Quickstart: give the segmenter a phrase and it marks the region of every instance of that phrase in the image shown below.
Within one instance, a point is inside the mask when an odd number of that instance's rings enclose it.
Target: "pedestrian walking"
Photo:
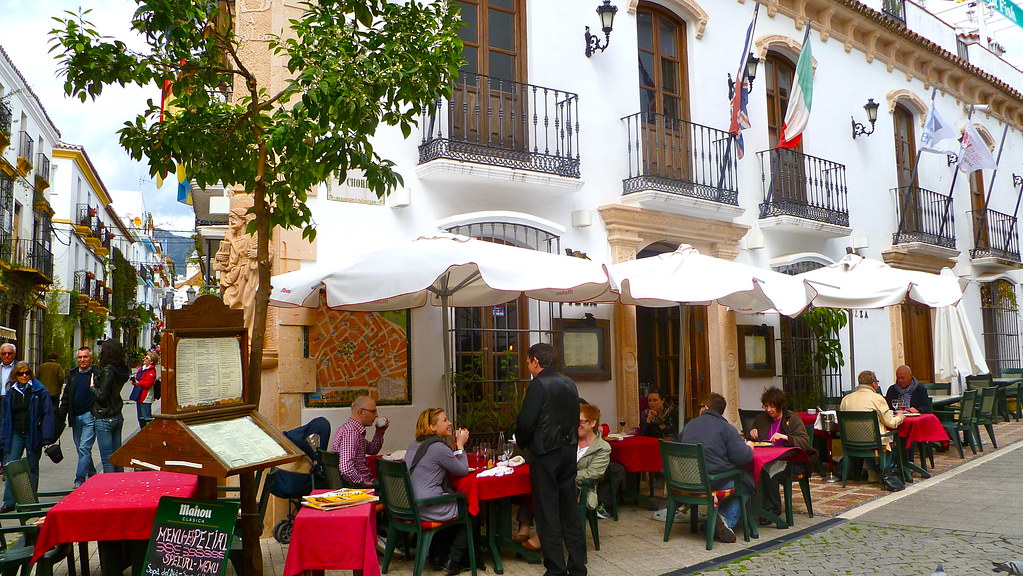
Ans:
[[[58,411],[58,420],[62,426],[65,420],[72,430],[78,458],[74,483],[76,489],[89,477],[97,473],[92,457],[92,452],[96,437],[95,420],[92,413],[93,397],[90,390],[96,377],[96,372],[93,366],[93,356],[90,346],[81,346],[76,353],[76,368],[69,370]]]
[[[39,462],[43,447],[54,442],[57,437],[56,418],[48,390],[37,380],[33,377],[32,370],[27,362],[22,361],[15,364],[12,374],[12,379],[7,383],[8,393],[0,402],[0,439],[5,451],[5,465],[25,455],[28,461],[31,485],[34,491],[38,491],[39,477]],[[9,482],[5,489],[1,512],[8,512],[15,509],[15,499]]]
[[[16,363],[16,346],[10,342],[0,345],[0,385],[0,396],[6,394],[6,386],[9,381],[13,380],[13,370]]]
[[[36,371],[36,377],[48,391],[51,399],[51,402],[55,410],[58,408],[60,397],[66,376],[64,368],[58,361],[59,356],[55,351],[48,354],[47,360],[39,365]]]
[[[135,401],[139,428],[143,428],[152,418],[152,406],[154,399],[154,393],[153,386],[157,378],[157,367],[158,357],[155,352],[150,351],[145,354],[142,364],[132,379],[134,386],[130,399]]]
[[[130,369],[127,364],[123,347],[119,341],[110,337],[102,342],[100,353],[100,368],[89,390],[93,398],[92,411],[95,423],[96,440],[99,446],[101,462],[103,472],[122,472],[124,467],[114,466],[110,461],[110,456],[121,446],[123,422],[121,390],[130,377]]]

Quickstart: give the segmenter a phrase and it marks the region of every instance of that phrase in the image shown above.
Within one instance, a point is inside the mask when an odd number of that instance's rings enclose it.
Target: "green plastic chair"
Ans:
[[[938,383],[926,383],[922,384],[927,391],[929,396],[942,395],[947,396],[951,394],[951,382],[940,382]]]
[[[894,432],[882,434],[879,428],[878,414],[874,411],[838,411],[838,423],[844,454],[842,461],[842,486],[846,487],[849,468],[850,457],[867,458],[873,460],[876,455],[878,459],[879,471],[887,466],[890,455],[885,449],[883,438],[891,438],[894,443]]]
[[[322,467],[324,476],[326,480],[326,485],[322,487],[327,489],[334,490],[342,488],[344,484],[339,469],[339,453],[320,449],[317,453],[319,461]]]
[[[734,493],[744,503],[741,507],[741,521],[745,542],[750,541],[750,529],[741,470],[735,469],[716,474],[709,474],[707,470],[703,445],[672,442],[661,440],[660,445],[664,475],[668,493],[667,512],[664,531],[663,541],[668,542],[677,507],[681,504],[689,504],[691,533],[697,531],[697,512],[700,505],[707,506],[706,549],[712,550],[718,510],[718,502]],[[728,480],[733,480],[733,488],[726,490],[714,490],[712,486]]]
[[[37,492],[32,486],[28,459],[22,458],[9,462],[4,468],[4,473],[14,499],[17,513],[11,514],[11,519],[16,519],[23,525],[44,517],[47,511],[55,505],[57,501],[40,502],[40,498],[58,498],[71,494],[70,490],[46,492]],[[53,575],[53,566],[66,559],[69,576],[76,576],[74,546],[69,543],[63,543],[46,552],[37,564],[37,576]],[[82,575],[88,574],[88,542],[83,542],[78,544]],[[0,520],[8,518],[8,515],[0,515]]]
[[[277,472],[277,468],[270,468],[267,473],[261,474],[262,470],[255,472],[255,484],[258,488],[262,479],[262,486],[258,494],[257,508],[258,524],[262,529],[271,494],[270,489],[273,477]],[[243,561],[243,549],[241,519],[236,524],[234,536],[231,543],[231,548],[228,553],[228,557],[237,574],[244,574]],[[224,491],[222,487],[218,487],[218,491]],[[240,492],[238,488],[233,488],[236,491]],[[238,502],[240,503],[240,496]]]
[[[975,436],[976,425],[974,419],[978,390],[973,389],[964,391],[959,409],[941,410],[935,410],[934,414],[941,420],[942,424],[959,453],[960,459],[964,458],[962,435],[964,433],[973,453],[976,454],[978,442]]]
[[[416,555],[413,574],[419,576],[424,572],[432,539],[437,531],[461,523],[467,532],[467,538],[470,566],[473,576],[477,575],[476,551],[471,520],[467,508],[465,493],[451,493],[433,497],[420,499],[415,498],[408,470],[405,462],[394,462],[381,458],[377,464],[380,494],[388,520],[387,527],[387,543],[381,568],[381,573],[387,573],[398,539],[398,533],[416,535]],[[458,508],[458,517],[445,522],[437,522],[422,520],[419,514],[419,507],[423,505],[455,501]]]
[[[599,535],[599,520],[595,509],[589,509],[587,505],[587,499],[585,495],[590,491],[596,489],[599,479],[590,479],[582,482],[580,486],[579,501],[580,516],[583,520],[583,525],[584,539],[587,525],[588,523],[593,539],[595,550],[600,550]],[[584,563],[586,558],[584,549]]]
[[[784,497],[785,503],[786,523],[790,526],[794,526],[794,516],[792,502],[792,486],[793,482],[798,483],[806,506],[809,518],[813,518],[814,516],[810,486],[810,479],[814,468],[813,461],[817,458],[811,455],[811,461],[805,464],[804,471],[800,473],[793,472],[794,463],[789,463],[784,473],[782,480],[782,484],[784,487]]]
[[[1008,412],[1017,422],[1023,419],[1023,381],[1019,381],[1015,386],[1010,386],[1006,387],[1006,399]],[[1008,404],[1010,400],[1014,402],[1013,406]]]
[[[741,426],[741,430],[744,437],[748,438],[749,433],[753,426],[753,422],[757,416],[763,413],[763,410],[753,410],[739,409],[738,412]]]
[[[979,397],[976,402],[977,407],[974,419],[974,427],[978,442],[983,453],[983,446],[980,442],[979,432],[980,426],[984,426],[986,430],[994,448],[998,448],[994,433],[993,424],[997,416],[996,412],[998,392],[998,388],[994,386],[990,386],[982,389]]]
[[[967,376],[965,380],[966,380],[967,389],[978,389],[992,386],[994,385],[992,377],[989,373],[981,375]]]

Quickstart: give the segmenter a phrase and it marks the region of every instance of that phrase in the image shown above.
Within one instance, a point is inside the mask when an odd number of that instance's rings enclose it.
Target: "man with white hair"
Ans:
[[[0,345],[0,396],[6,395],[7,382],[12,380],[12,373],[16,360],[16,346],[10,342]]]

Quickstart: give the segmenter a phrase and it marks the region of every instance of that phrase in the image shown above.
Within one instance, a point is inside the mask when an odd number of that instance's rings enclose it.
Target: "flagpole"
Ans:
[[[979,247],[982,232],[985,230],[986,226],[987,215],[989,211],[989,204],[993,188],[994,181],[997,174],[999,162],[1009,126],[1008,122],[1006,122],[1004,128],[996,160],[996,164],[991,176],[988,186],[988,190],[985,196],[984,210],[982,211],[980,223],[976,231],[975,243],[974,245],[975,249]],[[988,242],[990,247],[991,240],[989,237]]]
[[[900,211],[900,219],[897,231],[896,238],[901,239],[901,235],[905,223],[906,207],[909,197],[915,184],[918,172],[919,163],[922,156],[923,149],[918,147],[916,157],[906,193],[903,200]],[[931,105],[934,106],[934,100],[936,96],[937,88],[934,86],[931,97],[932,101]],[[943,232],[944,228],[944,220],[940,231]],[[946,211],[948,206],[946,203]],[[947,219],[947,211],[946,216]]]
[[[759,12],[760,4],[756,2],[752,20],[746,34],[744,46],[736,76],[736,80],[732,83],[732,91],[730,98],[731,119],[729,128],[730,138],[719,172],[718,193],[719,199],[724,182],[731,159],[732,150],[738,146],[738,139],[743,128],[738,121],[735,98],[739,98],[741,108],[742,88],[747,79],[747,62],[752,46],[752,41]],[[747,93],[747,98],[752,89],[752,80]]]
[[[1016,222],[1021,200],[1023,197],[1023,182],[1021,182],[1020,188],[1017,196],[1017,200],[1013,215],[1013,218],[1010,227],[1009,233],[1006,239],[1006,245],[1005,250],[1008,251],[1009,243],[1011,239],[1015,236]]]
[[[959,172],[959,165],[961,162],[963,151],[963,147],[961,146],[958,160],[953,175],[949,190],[948,197],[950,199],[946,204],[945,212],[942,221],[942,225],[939,231],[939,237],[943,234],[948,217],[948,213],[950,209],[952,196]],[[974,105],[971,105],[967,117],[967,124],[971,121],[974,110]]]

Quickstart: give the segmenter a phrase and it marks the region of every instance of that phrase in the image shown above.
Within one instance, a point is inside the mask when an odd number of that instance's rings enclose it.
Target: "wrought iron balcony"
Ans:
[[[92,285],[93,279],[89,277],[88,272],[81,270],[75,272],[73,289],[83,295],[90,296],[92,289]]]
[[[51,251],[40,241],[27,238],[19,238],[14,240],[13,258],[11,262],[13,270],[20,272],[35,273],[35,283],[48,284],[52,282],[53,274],[53,259]]]
[[[1021,262],[1016,223],[1016,217],[991,210],[970,211],[973,221],[973,228],[975,236],[975,248],[970,251],[971,259],[994,258],[1017,262]]]
[[[899,221],[898,229],[893,235],[893,244],[917,242],[955,249],[954,219],[951,196],[914,186],[905,186],[890,190],[896,195],[898,207]]]
[[[784,215],[842,226],[849,227],[848,199],[845,166],[831,161],[804,154],[795,150],[778,148],[759,152],[765,200],[760,206],[760,219]]]
[[[887,16],[905,25],[906,23],[906,13],[905,0],[883,0],[882,13]]]
[[[91,229],[93,225],[93,221],[96,217],[94,214],[95,210],[86,203],[81,203],[77,205],[76,212],[76,219],[75,221],[76,225],[81,227]]]
[[[37,189],[42,190],[50,186],[50,169],[51,163],[49,157],[41,152],[38,155],[38,159],[35,168],[35,177]]]
[[[12,124],[12,117],[13,117],[11,109],[7,102],[0,100],[0,150],[10,144],[11,140],[10,140]]]
[[[525,170],[576,178],[580,177],[578,95],[569,92],[463,71],[454,86],[450,100],[437,99],[423,121],[423,138],[419,147],[421,164],[440,159],[445,159]]]
[[[737,161],[732,136],[727,132],[657,113],[638,113],[623,118],[626,124],[628,139],[629,177],[624,183],[624,195],[641,190],[654,190],[738,206]]]
[[[32,158],[34,146],[34,141],[27,131],[21,131],[19,134],[18,156],[29,160]]]

